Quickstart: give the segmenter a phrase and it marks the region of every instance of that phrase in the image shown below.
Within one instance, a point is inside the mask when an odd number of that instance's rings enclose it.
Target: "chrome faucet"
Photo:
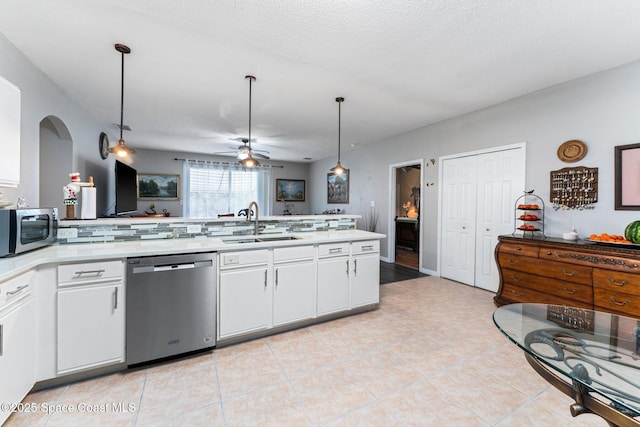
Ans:
[[[252,201],[249,206],[247,210],[247,221],[251,221],[252,211],[252,206],[255,206],[255,218],[254,235],[258,236],[258,224],[259,210],[258,205],[256,201]]]

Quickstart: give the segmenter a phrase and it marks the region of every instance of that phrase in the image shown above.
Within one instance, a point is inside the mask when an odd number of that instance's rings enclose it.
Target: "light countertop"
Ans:
[[[385,238],[384,234],[368,232],[359,230],[330,231],[295,233],[291,234],[296,240],[272,241],[249,243],[229,243],[230,239],[253,236],[227,236],[211,238],[163,239],[110,243],[89,243],[54,245],[11,257],[0,258],[0,282],[7,280],[29,270],[45,264],[118,259],[137,256],[146,256],[203,252],[221,252],[253,249],[303,245],[344,241],[354,241]]]

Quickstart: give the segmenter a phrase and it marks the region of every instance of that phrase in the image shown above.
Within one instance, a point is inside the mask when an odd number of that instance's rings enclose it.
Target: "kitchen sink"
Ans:
[[[222,239],[223,243],[228,244],[251,243],[263,242],[282,241],[297,240],[301,238],[289,235],[273,235],[275,236],[246,237],[236,238]]]

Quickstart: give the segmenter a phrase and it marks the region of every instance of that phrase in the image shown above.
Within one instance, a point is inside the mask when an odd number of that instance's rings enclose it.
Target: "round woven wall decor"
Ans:
[[[587,153],[587,146],[582,141],[578,140],[569,140],[560,145],[557,151],[558,158],[564,162],[571,163],[576,162],[584,158]]]

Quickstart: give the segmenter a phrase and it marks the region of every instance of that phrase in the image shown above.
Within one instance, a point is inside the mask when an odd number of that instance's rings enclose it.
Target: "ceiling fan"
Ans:
[[[271,158],[265,154],[269,154],[269,152],[265,150],[257,150],[252,148],[249,144],[249,138],[232,138],[232,140],[239,140],[243,144],[236,147],[228,147],[231,149],[236,151],[215,152],[214,155],[232,156],[235,155],[240,160],[246,159],[250,154],[254,157],[267,160]],[[252,142],[255,142],[255,139],[252,139]]]

